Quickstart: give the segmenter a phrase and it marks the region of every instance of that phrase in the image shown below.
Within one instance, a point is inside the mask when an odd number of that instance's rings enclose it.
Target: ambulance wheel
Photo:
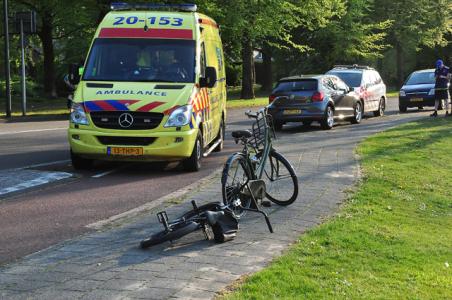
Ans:
[[[183,161],[183,166],[186,171],[193,172],[199,171],[201,167],[201,161],[203,149],[202,142],[202,138],[201,131],[198,131],[198,133],[193,150],[191,156],[187,159]]]
[[[214,152],[218,152],[222,151],[224,146],[225,128],[224,120],[222,119],[220,126],[219,131],[217,138],[218,139],[216,140],[221,139],[221,141],[218,145],[214,150]]]
[[[92,168],[93,164],[93,160],[83,158],[75,154],[71,151],[71,159],[73,168],[77,170],[87,170]]]

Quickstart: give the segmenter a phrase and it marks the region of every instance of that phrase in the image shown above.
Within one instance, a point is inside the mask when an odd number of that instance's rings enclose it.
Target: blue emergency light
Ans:
[[[197,12],[197,4],[163,4],[141,3],[131,3],[119,2],[115,2],[110,5],[111,10],[115,11],[134,10],[157,10],[172,9],[182,11],[193,12]]]

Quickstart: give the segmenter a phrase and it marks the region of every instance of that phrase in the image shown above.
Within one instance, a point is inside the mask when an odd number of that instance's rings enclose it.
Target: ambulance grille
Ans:
[[[146,130],[153,129],[159,126],[162,120],[164,115],[161,113],[144,112],[122,111],[98,111],[96,112],[90,112],[91,118],[96,127],[101,128],[109,129],[126,130]],[[127,113],[132,116],[133,120],[132,124],[128,127],[122,127],[119,122],[119,118],[123,113]]]
[[[127,137],[105,136],[97,136],[97,140],[104,145],[111,145],[132,146],[146,146],[150,145],[154,142],[156,138],[154,137]]]

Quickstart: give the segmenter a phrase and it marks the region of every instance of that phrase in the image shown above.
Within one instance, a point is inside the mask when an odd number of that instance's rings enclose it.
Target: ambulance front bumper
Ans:
[[[185,131],[141,133],[124,133],[118,134],[113,132],[109,133],[102,131],[79,129],[71,126],[68,131],[68,135],[71,151],[75,154],[84,158],[114,161],[175,161],[184,159],[190,157],[196,140],[198,128]],[[132,148],[139,149],[139,154],[135,153],[131,155],[124,153],[118,155],[111,151],[119,148],[128,150]]]

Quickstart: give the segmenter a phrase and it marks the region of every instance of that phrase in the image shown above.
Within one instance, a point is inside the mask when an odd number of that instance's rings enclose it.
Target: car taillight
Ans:
[[[312,98],[311,98],[313,102],[322,102],[324,98],[324,94],[321,92],[315,92],[312,96]]]
[[[269,104],[273,102],[276,97],[275,95],[270,95],[269,98]]]

